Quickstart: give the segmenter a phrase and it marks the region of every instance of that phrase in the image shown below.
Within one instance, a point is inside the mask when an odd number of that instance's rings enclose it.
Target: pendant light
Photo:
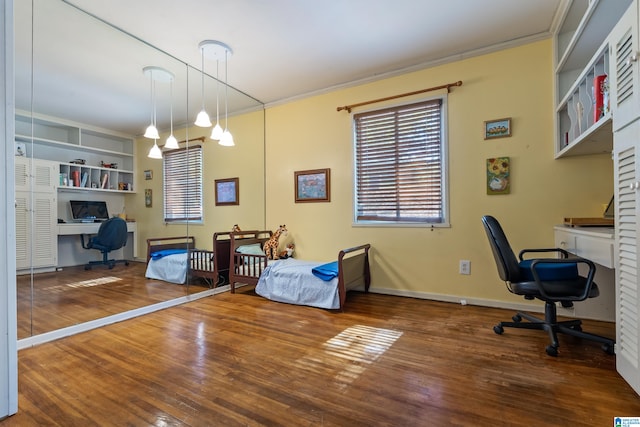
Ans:
[[[221,138],[219,141],[219,144],[225,146],[234,146],[235,144],[232,135],[228,129],[228,64],[227,57],[228,51],[225,51],[225,128]]]
[[[167,149],[178,149],[179,145],[177,140],[173,134],[173,110],[172,106],[173,102],[173,78],[171,78],[170,83],[170,135],[166,140],[164,148]]]
[[[223,134],[223,130],[219,123],[219,59],[216,59],[216,124],[213,129],[210,138],[214,140],[220,140]]]
[[[203,55],[216,60],[216,106],[217,110],[216,119],[217,120],[216,127],[212,130],[211,139],[219,140],[221,145],[233,145],[233,142],[231,138],[231,144],[222,142],[225,137],[225,135],[219,123],[219,98],[218,94],[219,74],[219,62],[224,60],[227,64],[227,60],[233,52],[229,46],[222,42],[215,40],[203,40],[199,45]],[[227,104],[226,95],[225,96],[225,112],[227,108]],[[226,74],[225,76],[225,95],[226,93]],[[228,141],[228,137],[225,141]]]
[[[157,144],[157,140],[154,140],[154,144],[152,148],[150,150],[148,154],[148,157],[154,159],[162,159],[162,152],[158,145]]]
[[[198,114],[195,123],[196,126],[203,127],[211,127],[212,125],[208,114],[205,109],[205,100],[204,77],[204,61],[205,49],[207,45],[207,40],[200,42],[199,47],[201,51],[201,85],[202,109]]]
[[[158,139],[159,137],[158,131],[156,127],[156,121],[155,88],[155,82],[153,74],[154,70],[154,67],[144,67],[143,72],[150,78],[151,90],[150,89],[151,97],[151,118],[150,125],[145,130],[144,137],[152,139]]]
[[[148,156],[149,158],[158,159],[162,159],[162,152],[157,143],[159,136],[156,125],[156,95],[155,86],[156,82],[168,82],[172,85],[174,78],[174,74],[163,68],[155,66],[148,66],[143,68],[143,73],[150,78],[151,82],[152,114],[152,123],[147,129],[144,136],[148,138],[154,139],[154,145],[150,150]],[[171,138],[173,135],[172,117],[171,118]],[[171,117],[172,115],[172,104],[171,106]]]

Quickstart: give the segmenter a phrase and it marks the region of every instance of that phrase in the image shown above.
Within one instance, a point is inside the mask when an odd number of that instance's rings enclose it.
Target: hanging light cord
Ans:
[[[216,59],[216,124],[220,123],[219,122],[219,59]]]
[[[204,47],[202,47],[201,50],[201,79],[202,99],[202,109],[204,112],[205,108],[204,89]]]
[[[156,96],[155,85],[155,81],[154,79],[152,85],[153,89],[153,96],[152,94],[153,100],[153,124],[156,128],[157,130],[156,119],[157,121],[156,112]],[[153,73],[151,76],[152,76],[153,79]]]
[[[170,134],[172,137],[173,133],[173,105],[173,78],[171,78],[170,81]]]
[[[228,60],[227,56],[229,50],[225,49],[225,130],[228,130],[228,111],[227,107],[228,101]]]

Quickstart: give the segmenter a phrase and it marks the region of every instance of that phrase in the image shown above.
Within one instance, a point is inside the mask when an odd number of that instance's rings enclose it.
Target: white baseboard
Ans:
[[[453,303],[463,304],[463,300],[466,305],[472,305],[495,308],[508,309],[516,311],[525,311],[539,313],[544,313],[544,305],[538,304],[513,303],[502,301],[487,299],[463,297],[452,295],[401,290],[385,288],[372,287],[368,290],[373,293],[407,297]]]

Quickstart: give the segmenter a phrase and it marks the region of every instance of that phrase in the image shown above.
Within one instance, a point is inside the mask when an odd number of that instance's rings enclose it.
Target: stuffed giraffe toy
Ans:
[[[279,259],[278,253],[277,248],[278,250],[279,239],[281,235],[287,236],[288,231],[285,225],[280,225],[278,229],[273,234],[268,241],[266,241],[263,247],[263,250],[268,260],[269,259]]]

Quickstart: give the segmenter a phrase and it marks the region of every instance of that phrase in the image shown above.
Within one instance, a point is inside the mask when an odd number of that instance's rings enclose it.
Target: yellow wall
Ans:
[[[233,224],[239,224],[244,229],[264,229],[264,111],[260,110],[235,117],[229,117],[229,129],[233,134],[236,145],[232,147],[224,147],[209,138],[211,130],[193,126],[189,128],[189,140],[205,136],[205,142],[194,142],[203,146],[203,173],[204,220],[202,224],[164,224],[163,216],[162,160],[149,159],[146,155],[153,144],[152,140],[141,138],[136,142],[137,151],[136,156],[137,161],[136,194],[127,197],[127,215],[136,219],[138,226],[139,259],[146,256],[146,239],[152,237],[163,237],[189,235],[195,236],[197,247],[203,249],[212,249],[212,236],[214,232],[231,231]],[[215,206],[214,180],[239,177],[239,206]],[[153,203],[151,208],[145,207],[144,192],[146,188],[152,189]],[[182,129],[175,131],[176,138],[180,141],[186,140],[186,130]],[[149,181],[144,178],[144,170],[153,170],[153,179]],[[159,141],[164,141],[168,135],[164,133]]]
[[[372,288],[377,291],[453,300],[522,302],[521,298],[509,295],[499,280],[480,219],[483,214],[492,214],[500,220],[516,252],[525,247],[553,247],[553,226],[568,216],[599,216],[613,193],[612,164],[609,154],[554,160],[552,44],[548,40],[299,100],[267,109],[263,129],[262,112],[230,118],[230,128],[235,135],[236,147],[226,149],[209,140],[205,144],[205,224],[189,228],[188,233],[196,235],[200,248],[210,244],[212,232],[229,230],[237,222],[244,229],[265,227],[273,230],[285,223],[290,233],[281,243],[295,242],[297,257],[322,261],[335,260],[338,250],[366,242],[372,243]],[[336,107],[441,85],[462,79],[464,85],[452,89],[448,99],[448,113],[450,228],[353,227],[353,165],[351,115],[336,111]],[[185,226],[167,226],[162,223],[161,161],[148,159],[146,155],[151,145],[147,139],[138,142],[138,194],[129,197],[127,211],[139,220],[141,248],[147,237],[185,234]],[[331,203],[294,203],[294,171],[331,168]],[[511,157],[511,195],[486,195],[485,162],[488,157]],[[213,180],[240,176],[240,205],[236,207],[214,207]],[[513,137],[487,141],[483,140],[483,121],[512,117]],[[461,259],[471,260],[471,276],[458,275],[458,264]],[[154,208],[144,208],[143,188],[153,188]],[[262,167],[262,131],[265,135],[266,173]],[[209,131],[191,127],[191,137],[207,135]],[[146,168],[154,171],[153,181],[144,181],[143,172]],[[263,194],[262,174],[266,177],[266,210]],[[421,99],[417,96],[399,102]]]
[[[609,154],[554,160],[552,44],[547,40],[322,95],[268,108],[266,115],[266,149],[267,227],[273,229],[285,223],[289,230],[288,240],[295,241],[297,256],[305,259],[334,260],[339,249],[366,242],[372,243],[372,286],[382,291],[427,296],[455,296],[481,300],[522,301],[507,293],[499,280],[480,219],[483,214],[492,214],[500,220],[516,251],[526,247],[553,247],[553,225],[561,223],[565,216],[598,216],[612,195],[612,164]],[[353,168],[351,116],[345,112],[337,112],[336,107],[458,81],[463,80],[463,86],[452,89],[448,99],[450,228],[353,227],[352,223],[353,197]],[[331,168],[331,203],[294,204],[294,170]],[[497,156],[511,157],[511,195],[486,195],[485,160]],[[488,141],[483,140],[483,121],[504,117],[512,117],[513,137]],[[471,276],[458,275],[458,264],[461,259],[472,260]]]

